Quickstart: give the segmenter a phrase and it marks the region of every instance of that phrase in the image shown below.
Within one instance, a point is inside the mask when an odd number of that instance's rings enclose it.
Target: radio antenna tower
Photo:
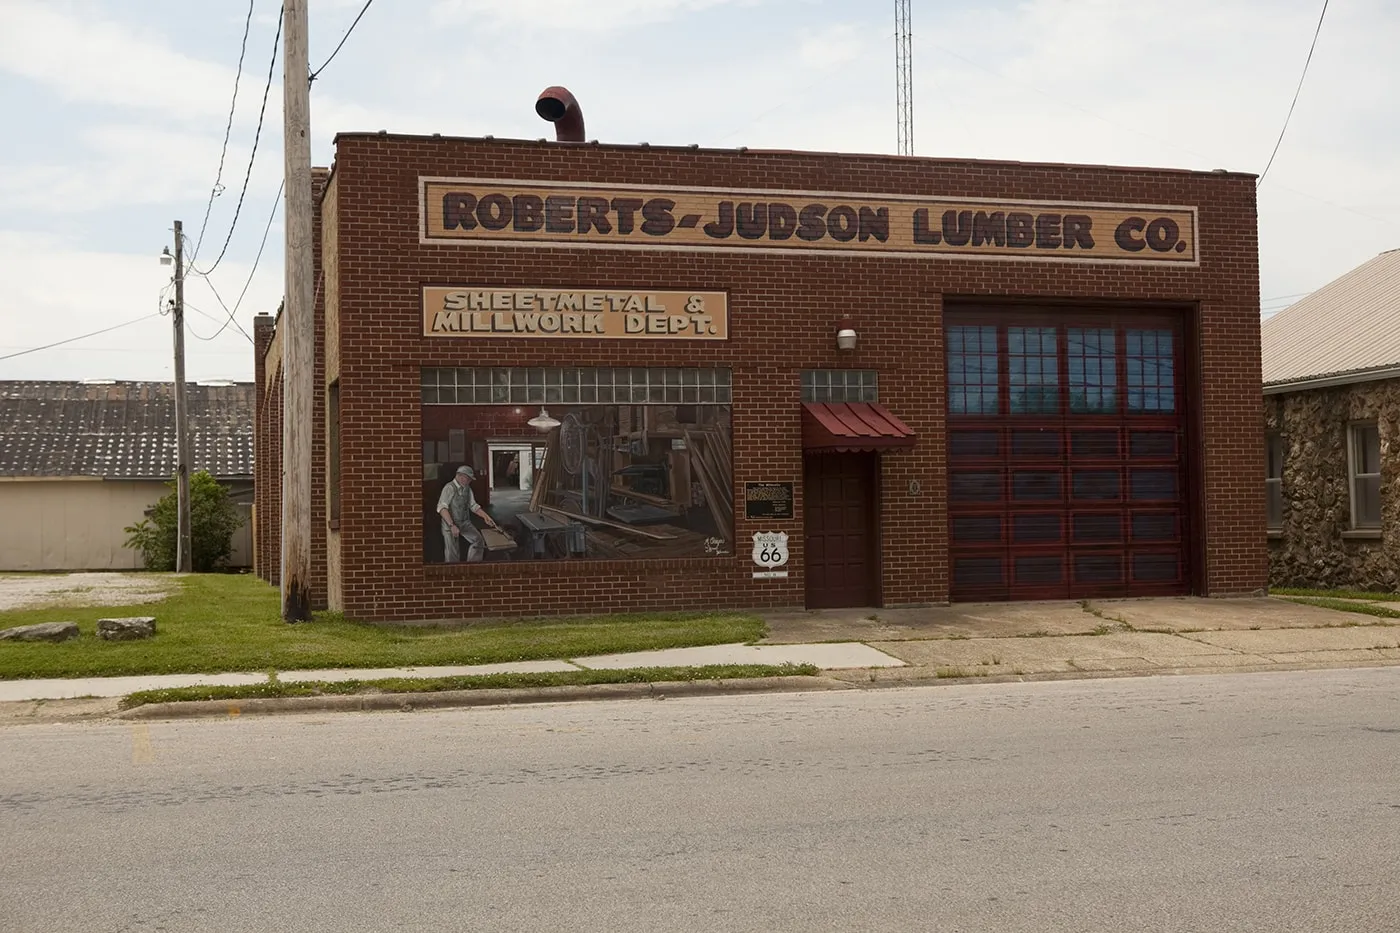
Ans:
[[[913,155],[913,123],[910,6],[911,0],[895,0],[895,33],[897,89],[898,153],[902,155]]]

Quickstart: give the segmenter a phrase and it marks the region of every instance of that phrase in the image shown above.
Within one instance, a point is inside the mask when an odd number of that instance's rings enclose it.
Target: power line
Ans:
[[[228,324],[232,323],[239,332],[248,340],[250,344],[254,343],[253,339],[236,320],[235,313],[237,309],[230,309],[210,280],[206,278],[205,281],[211,292],[224,310],[227,318],[216,332],[207,339],[211,340],[218,336],[227,328]]]
[[[248,188],[259,142],[269,95],[279,51],[282,26],[282,13],[279,12],[278,25],[260,112],[243,184],[232,221],[219,255],[211,266],[205,270],[197,270],[191,261],[189,271],[205,277],[217,267],[226,253],[238,221]]]
[[[361,18],[374,0],[366,0],[365,4],[352,22],[350,26],[328,58],[324,61],[320,67],[311,72],[308,78],[308,84],[312,83],[334,59],[356,27]]]
[[[239,88],[255,0],[250,0],[241,44],[229,114],[215,181],[212,187],[203,221],[191,257],[191,264],[196,257],[207,227],[214,199],[222,191],[221,180],[235,113]]]
[[[15,352],[0,357],[1,361],[60,346],[106,333],[155,317],[161,316],[160,312],[153,312],[137,318],[96,331],[58,341],[52,343]]]
[[[236,314],[240,308],[256,272],[278,209],[281,204],[281,196],[285,183],[285,179],[279,186],[258,250],[249,273],[232,309],[228,308],[215,288],[209,276],[205,275],[204,279],[227,314],[227,318],[211,337],[206,338],[195,335],[200,340],[211,340],[218,336],[232,323],[252,343],[252,339],[236,320]]]
[[[1282,142],[1302,88],[1318,38],[1328,5],[1328,0],[1324,0],[1317,25],[1301,75],[1282,128],[1268,161],[1255,186],[1261,185],[1271,166]]]
[[[1067,101],[1063,94],[1053,94],[1032,83],[1013,78],[998,71],[981,62],[963,55],[947,47],[929,43],[932,47],[945,54],[1013,85],[1017,85],[1042,96],[1055,105],[1087,115],[1106,124],[1203,159],[1215,161],[1215,157],[1187,147],[1174,139],[1146,132]],[[1391,224],[1391,219],[1330,200],[1277,182],[1275,187],[1310,200],[1377,222]],[[945,98],[950,102],[955,100],[955,95],[949,95]]]

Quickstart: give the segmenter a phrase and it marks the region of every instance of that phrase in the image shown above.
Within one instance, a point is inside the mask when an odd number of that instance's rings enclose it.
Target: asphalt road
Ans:
[[[579,931],[730,930],[1109,931],[1400,931],[1400,668],[1326,672],[1176,677],[498,708],[407,714],[352,714],[171,723],[0,727],[0,931]]]

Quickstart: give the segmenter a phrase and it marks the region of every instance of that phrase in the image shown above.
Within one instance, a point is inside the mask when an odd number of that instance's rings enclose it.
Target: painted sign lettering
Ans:
[[[1173,264],[1198,262],[1196,208],[979,200],[785,191],[727,192],[708,189],[667,189],[421,178],[423,243],[484,242],[512,246],[545,245],[637,249],[695,249],[748,251],[821,250],[842,253]]]
[[[467,286],[427,286],[423,288],[423,335],[428,336],[479,337],[648,338],[654,339],[723,340],[728,338],[727,294],[723,292],[705,292],[523,288],[496,289]]]

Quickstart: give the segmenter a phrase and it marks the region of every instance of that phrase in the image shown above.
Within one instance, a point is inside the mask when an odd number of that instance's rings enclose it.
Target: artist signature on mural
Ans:
[[[704,543],[704,550],[707,555],[721,555],[727,553],[728,549],[725,539],[718,537],[708,537]]]

